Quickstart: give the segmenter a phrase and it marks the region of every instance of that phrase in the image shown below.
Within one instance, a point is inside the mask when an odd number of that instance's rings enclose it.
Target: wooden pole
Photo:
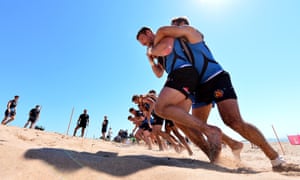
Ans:
[[[72,110],[69,123],[68,126],[66,135],[68,135],[69,130],[72,119],[73,114],[74,110],[74,106],[72,109]]]
[[[279,144],[283,153],[284,156],[285,154],[285,152],[282,146],[277,134],[273,125],[272,124],[272,128],[276,137]]]

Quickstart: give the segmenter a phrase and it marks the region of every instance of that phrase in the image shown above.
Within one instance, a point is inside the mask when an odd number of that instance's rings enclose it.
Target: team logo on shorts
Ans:
[[[214,96],[215,98],[219,98],[223,97],[224,93],[221,89],[218,89],[214,91]]]
[[[186,87],[181,88],[187,93],[191,93],[189,91],[189,89],[190,88]]]

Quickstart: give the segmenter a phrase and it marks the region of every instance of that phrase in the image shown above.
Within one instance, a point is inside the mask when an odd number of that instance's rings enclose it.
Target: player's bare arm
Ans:
[[[162,40],[156,43],[153,43],[153,46],[149,48],[148,49],[148,54],[158,57],[159,56],[165,56],[169,55],[172,51],[173,48],[174,38],[170,37],[165,37],[161,39]]]
[[[183,26],[164,26],[158,29],[154,40],[154,44],[156,44],[162,40],[163,38],[168,37],[180,38],[185,38],[188,42],[193,43],[197,43],[203,41],[203,35],[196,29],[191,26],[185,25]]]

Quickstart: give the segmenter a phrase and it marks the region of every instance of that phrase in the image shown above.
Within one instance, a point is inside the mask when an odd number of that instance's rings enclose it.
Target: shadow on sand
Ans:
[[[77,152],[72,150],[52,148],[42,148],[38,149],[31,149],[27,151],[23,156],[27,159],[37,159],[42,160],[53,166],[55,168],[60,171],[66,172],[67,171],[75,171],[80,169],[84,167],[88,167],[96,170],[102,172],[115,176],[126,176],[148,168],[151,168],[157,166],[171,166],[183,168],[200,169],[230,173],[243,174],[254,174],[259,172],[247,169],[236,169],[234,170],[214,165],[208,162],[183,158],[156,157],[152,156],[142,155],[134,155],[120,156],[116,153],[100,151],[94,154],[87,152]]]

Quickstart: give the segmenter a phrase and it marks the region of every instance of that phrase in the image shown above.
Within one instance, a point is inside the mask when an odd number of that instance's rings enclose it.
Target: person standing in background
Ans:
[[[111,127],[110,127],[106,137],[107,140],[110,141],[112,136],[112,132],[113,134],[112,129]]]
[[[105,140],[105,135],[107,131],[108,121],[107,116],[104,116],[104,120],[103,121],[101,130],[102,136],[99,138]]]
[[[89,123],[89,114],[88,116],[87,111],[85,108],[83,114],[81,114],[78,120],[77,125],[74,130],[73,136],[76,136],[76,133],[79,128],[82,128],[81,135],[82,138],[84,136],[84,132],[86,127]]]

